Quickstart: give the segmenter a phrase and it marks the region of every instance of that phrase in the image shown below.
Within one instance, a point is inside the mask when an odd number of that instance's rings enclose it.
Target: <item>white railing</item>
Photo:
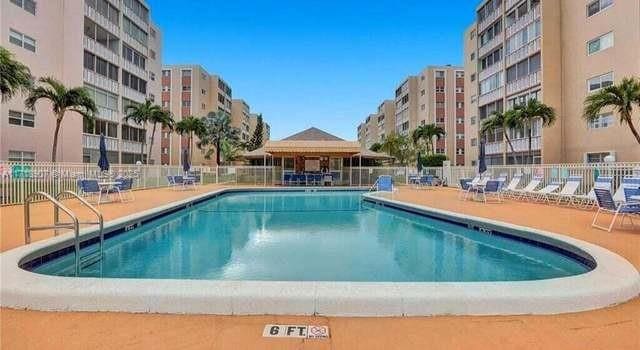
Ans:
[[[500,87],[500,88],[494,90],[478,97],[478,106],[482,106],[494,101],[501,99],[504,97],[504,87]]]
[[[541,38],[539,37],[535,39],[524,45],[512,53],[507,56],[506,59],[507,66],[510,66],[538,52],[541,48]]]
[[[539,5],[535,7],[525,15],[517,20],[516,22],[506,28],[506,37],[508,38],[522,29],[540,17],[541,13]]]
[[[561,182],[565,182],[569,176],[579,176],[583,178],[577,194],[587,194],[593,187],[595,179],[600,176],[611,176],[614,180],[613,187],[615,191],[618,187],[625,176],[640,176],[640,162],[629,162],[627,163],[609,163],[585,164],[581,163],[569,164],[516,165],[500,166],[488,166],[487,173],[494,178],[506,173],[509,181],[515,174],[521,174],[523,177],[520,183],[520,188],[524,187],[534,176],[539,176],[543,178],[543,183],[548,184],[555,181]],[[443,176],[450,187],[459,187],[460,179],[469,178],[473,178],[477,173],[477,167],[456,167],[444,168]]]
[[[83,134],[83,148],[99,149],[100,141],[100,136],[97,135]],[[119,147],[118,146],[118,139],[116,138],[105,137],[105,141],[106,147],[108,151],[118,151]]]
[[[507,84],[507,96],[517,93],[521,91],[540,84],[541,80],[541,71],[525,76],[512,82]]]
[[[481,58],[486,54],[490,52],[493,49],[499,44],[502,43],[502,35],[498,35],[482,46],[478,49],[478,57]]]
[[[119,27],[110,21],[105,17],[92,8],[85,2],[85,15],[102,27],[109,31],[116,36],[119,36],[120,31]]]
[[[101,119],[103,119],[115,122],[120,122],[119,116],[119,112],[101,106],[97,106],[98,111],[97,116]]]
[[[495,63],[478,74],[478,81],[482,81],[487,78],[502,70],[504,66],[504,62],[502,60],[496,63]]]
[[[87,36],[84,36],[83,41],[84,48],[92,53],[97,55],[104,59],[105,59],[119,66],[119,58],[118,54],[114,52],[105,46],[93,39]]]
[[[148,75],[147,71],[141,68],[129,61],[125,59],[123,59],[123,69],[137,76],[146,80],[148,79]]]
[[[142,93],[136,90],[134,90],[126,86],[123,86],[123,88],[122,95],[127,98],[136,102],[140,103],[144,103],[144,102],[146,98],[145,94]]]
[[[122,10],[124,15],[125,15],[141,28],[143,28],[146,30],[149,26],[149,24],[142,19],[138,15],[125,5],[123,3]]]
[[[115,94],[118,94],[119,87],[119,83],[115,81],[84,68],[84,81],[89,84],[100,88],[108,91]]]
[[[507,0],[505,4],[505,8],[507,12],[514,6],[522,1],[523,0]]]
[[[478,26],[477,33],[480,34],[499,17],[503,14],[502,13],[501,9],[496,9],[484,19],[482,21],[478,23]]]
[[[123,32],[121,36],[121,40],[122,39],[130,46],[138,51],[143,54],[143,55],[148,57],[148,50],[147,46],[144,45],[139,42],[128,34]]]
[[[142,151],[143,145],[141,142],[137,142],[125,140],[121,140],[121,148],[122,152],[132,153],[136,154],[140,154]]]
[[[490,142],[485,144],[485,152],[487,155],[500,154],[504,153],[505,147],[503,140],[498,142]]]
[[[485,150],[486,154],[490,155],[497,154],[501,154],[506,151],[509,155],[511,152],[511,148],[506,141],[500,141],[498,142],[490,142],[485,145]],[[520,152],[527,152],[529,149],[529,142],[528,138],[519,138],[517,139],[511,139],[511,143],[513,147],[513,151],[517,153]],[[531,138],[531,149],[534,151],[540,150],[542,145],[541,144],[541,137],[537,136]]]

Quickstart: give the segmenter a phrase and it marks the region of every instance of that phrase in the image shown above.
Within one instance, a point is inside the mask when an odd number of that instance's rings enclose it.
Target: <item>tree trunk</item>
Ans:
[[[530,127],[528,131],[528,159],[531,163],[529,164],[534,164],[532,154],[532,130],[531,126],[533,125],[530,125]]]
[[[147,157],[147,164],[151,158],[151,155],[154,142],[154,138],[156,130],[156,123],[153,124],[152,132],[149,145]]]
[[[504,132],[504,136],[510,148],[514,162],[514,164],[517,164],[517,157],[512,143],[507,133],[508,132]],[[505,161],[506,162],[506,158]],[[506,165],[506,163],[504,164]]]
[[[219,166],[220,166],[220,140],[216,141],[216,165]]]
[[[188,152],[189,152],[188,156],[190,165],[193,165],[192,159],[193,137],[193,132],[190,132],[189,135],[189,143]]]
[[[640,135],[636,128],[635,127],[632,120],[630,116],[624,118],[626,119],[626,120],[632,133],[636,139],[639,145],[640,143]]]
[[[58,139],[59,130],[61,125],[62,119],[62,117],[58,115],[56,118],[56,126],[55,126],[53,142],[52,155],[51,162],[56,162],[57,151]]]

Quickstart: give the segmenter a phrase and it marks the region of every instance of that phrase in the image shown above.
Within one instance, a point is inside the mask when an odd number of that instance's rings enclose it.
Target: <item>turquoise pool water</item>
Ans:
[[[500,236],[490,235],[453,224],[393,209],[373,205],[362,201],[362,192],[247,192],[226,194],[160,218],[106,240],[103,260],[82,268],[82,276],[95,276],[125,278],[303,281],[509,281],[536,280],[569,276],[586,272],[590,269],[576,260],[557,252]],[[53,275],[73,275],[74,254],[70,253],[35,267],[34,272]],[[94,246],[82,250],[86,255]]]

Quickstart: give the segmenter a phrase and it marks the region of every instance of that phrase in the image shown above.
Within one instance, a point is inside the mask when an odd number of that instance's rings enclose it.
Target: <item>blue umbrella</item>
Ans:
[[[486,160],[486,156],[485,143],[483,139],[480,143],[479,151],[478,164],[479,168],[478,169],[479,174],[480,174],[484,173],[487,169]]]
[[[422,166],[421,157],[421,152],[418,152],[417,157],[417,169],[418,173],[421,173],[423,168]]]
[[[183,170],[185,173],[189,171],[191,166],[190,167],[189,158],[189,154],[186,148],[183,151],[182,160]]]
[[[99,151],[100,155],[99,160],[97,165],[98,165],[102,172],[103,171],[108,171],[109,169],[109,162],[107,156],[106,142],[103,134],[101,134],[100,138]]]

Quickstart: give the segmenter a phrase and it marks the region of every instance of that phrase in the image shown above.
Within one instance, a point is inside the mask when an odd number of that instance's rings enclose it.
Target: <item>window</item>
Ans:
[[[87,5],[106,18],[115,25],[119,25],[119,12],[117,8],[112,5],[109,1],[105,0],[86,0]]]
[[[84,85],[85,88],[94,101],[99,110],[102,109],[107,109],[111,111],[118,112],[118,96],[113,94],[109,92],[93,86],[89,85]],[[122,111],[125,113],[127,111]]]
[[[154,50],[149,50],[149,54],[150,58],[155,60],[156,58],[156,54]]]
[[[143,94],[146,94],[147,90],[147,82],[144,80],[122,69],[122,82],[124,86],[126,86]]]
[[[206,90],[204,89],[201,90],[202,95],[206,95]]]
[[[608,33],[603,35],[597,38],[592,40],[587,43],[587,50],[589,55],[591,55],[599,52],[605,50],[614,46],[614,35],[612,31]]]
[[[476,74],[474,73],[475,74],[471,74],[470,77],[470,81],[473,82],[476,80]]]
[[[149,76],[151,81],[155,81],[156,76],[155,73],[151,72],[149,72]]]
[[[122,55],[125,60],[131,62],[136,66],[142,69],[146,69],[146,59],[144,55],[132,48],[125,44],[122,44]]]
[[[127,17],[123,17],[123,31],[141,44],[146,47],[148,43],[148,34],[138,26],[129,19]]]
[[[482,58],[479,63],[480,69],[484,70],[498,63],[502,60],[502,48],[500,47]]]
[[[170,92],[171,90],[170,86],[166,85],[163,85],[162,88],[162,92]]]
[[[445,78],[445,71],[436,71],[435,74],[435,78],[441,78],[441,79]]]
[[[183,79],[185,77],[191,77],[191,72],[192,74],[191,70],[183,70],[181,71]]]
[[[34,15],[36,14],[36,2],[32,0],[11,0],[11,2],[18,6],[22,8],[26,11]]]
[[[20,162],[34,162],[35,160],[35,152],[25,151],[10,150],[9,153],[8,159],[9,161]]]
[[[442,86],[436,86],[435,88],[435,92],[438,93],[443,93],[445,92],[445,88]]]
[[[456,71],[455,76],[456,74],[456,78],[464,78],[464,72],[462,71]]]
[[[456,108],[459,109],[463,109],[464,107],[464,103],[462,102],[457,102],[456,104]]]
[[[459,124],[464,124],[464,118],[460,117],[459,117],[457,118],[456,119],[456,123]]]
[[[470,61],[476,60],[475,59],[475,53],[476,52],[470,54]]]
[[[115,81],[118,81],[118,76],[119,68],[103,59],[94,55],[87,51],[84,51],[84,68],[96,72],[96,73]]]
[[[189,92],[187,91],[191,91],[191,86],[189,85],[183,85],[182,87],[182,91]]]
[[[9,42],[16,45],[33,52],[37,51],[36,50],[36,41],[32,38],[17,31],[10,29],[9,34]]]
[[[93,123],[93,125],[89,125],[84,119],[83,122],[83,133],[88,134],[98,135],[102,135],[113,138],[117,138],[118,123],[109,122],[104,120],[96,119]]]
[[[182,103],[182,107],[185,107],[186,108],[191,106],[191,101],[189,100],[183,100]]]
[[[594,77],[588,80],[588,92],[593,92],[606,87],[613,85],[614,76],[613,75],[613,72],[612,72],[595,77]]]
[[[136,0],[124,0],[123,2],[125,6],[132,10],[136,15],[146,23],[150,22],[149,21],[149,11],[140,1]]]
[[[598,129],[607,128],[612,125],[613,125],[614,121],[613,114],[611,113],[607,113],[599,115],[596,119],[595,119],[589,122],[589,128],[592,129]]]
[[[422,104],[421,106],[421,110],[424,111],[426,108],[425,104]]]
[[[421,92],[421,96],[425,96],[425,92],[426,93],[424,89],[422,89]]]
[[[471,125],[475,125],[476,123],[476,117],[474,116],[475,117],[471,117],[470,120]]]
[[[460,133],[456,133],[456,139],[459,140],[464,140],[465,136],[464,138],[464,134]]]
[[[477,13],[478,21],[479,22],[481,22],[494,13],[495,11],[500,9],[502,4],[502,0],[489,0],[486,4],[479,9]]]
[[[144,142],[145,138],[145,134],[146,134],[144,129],[140,129],[126,125],[122,125],[122,139],[124,140],[138,142]]]
[[[497,37],[502,33],[502,21],[497,21],[482,33],[479,36],[479,47],[482,47]]]
[[[599,152],[595,153],[587,153],[585,158],[587,163],[601,163],[605,162],[605,158],[608,156],[612,155],[611,152]]]
[[[170,102],[168,101],[163,101],[162,103],[162,107],[167,108],[171,107],[170,106]]]
[[[477,146],[477,138],[472,138],[470,142],[471,146],[475,146],[473,147]]]
[[[163,70],[162,72],[162,76],[165,77],[170,77],[171,75],[171,71],[169,70]]]
[[[507,69],[507,84],[517,80],[525,77],[530,74],[534,74],[540,70],[541,61],[541,57],[539,53],[521,61]]]
[[[596,14],[613,5],[613,0],[595,0],[588,3],[587,8],[587,17],[590,17]]]
[[[24,113],[18,111],[8,110],[9,120],[9,124],[13,125],[29,127],[34,127],[34,122],[35,116],[34,114]]]
[[[458,93],[462,93],[464,92],[464,88],[462,87],[456,87],[455,92]]]
[[[502,74],[499,72],[480,82],[480,95],[483,95],[499,88],[502,86]]]

